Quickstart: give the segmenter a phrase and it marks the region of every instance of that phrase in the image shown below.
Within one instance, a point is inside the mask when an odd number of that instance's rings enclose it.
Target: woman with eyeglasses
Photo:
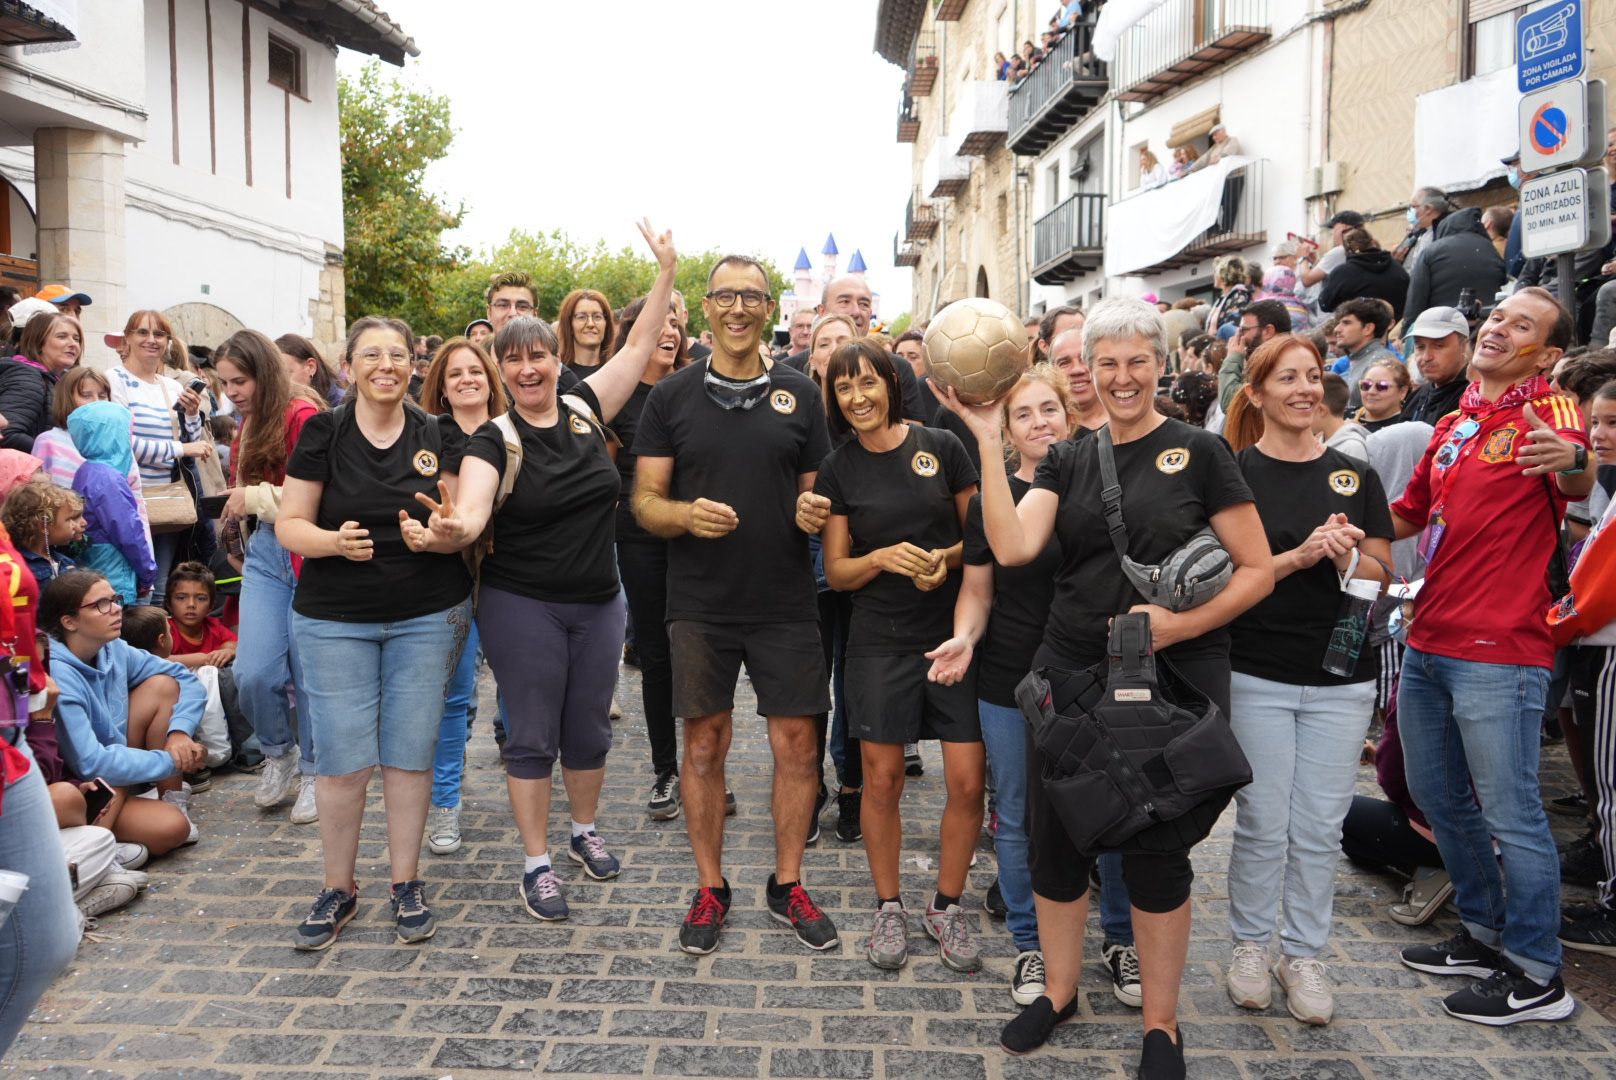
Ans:
[[[477,620],[481,643],[507,704],[507,739],[504,749],[507,788],[526,858],[518,892],[526,911],[539,921],[561,920],[569,915],[566,892],[548,854],[553,768],[559,759],[571,816],[568,857],[596,882],[615,878],[622,868],[597,830],[597,812],[612,735],[609,713],[624,638],[625,607],[614,557],[615,522],[622,481],[611,457],[613,436],[604,428],[631,397],[664,333],[665,322],[642,318],[621,352],[566,395],[560,389],[559,342],[547,322],[518,317],[504,324],[494,339],[501,374],[511,393],[511,409],[499,422],[485,424],[467,441],[458,490],[438,503],[424,499],[433,512],[426,529],[406,526],[405,538],[416,551],[456,551],[492,527],[478,581]],[[670,305],[677,259],[671,233],[655,234],[644,221],[638,225],[659,266],[658,276],[645,306],[660,313]]]
[[[1407,418],[1402,412],[1405,399],[1412,389],[1412,380],[1405,365],[1394,360],[1373,362],[1364,372],[1358,386],[1363,404],[1355,419],[1370,433],[1404,422]]]
[[[282,546],[305,559],[293,598],[292,634],[302,666],[299,703],[312,727],[318,777],[315,788],[324,870],[322,890],[293,933],[296,949],[326,949],[357,909],[356,859],[368,780],[381,767],[391,875],[390,903],[398,941],[411,944],[432,937],[436,928],[418,871],[445,693],[470,627],[470,580],[463,561],[457,554],[411,550],[405,530],[428,515],[415,496],[446,496],[459,469],[463,436],[451,417],[433,417],[406,400],[415,347],[410,327],[397,319],[367,316],[352,324],[342,360],[354,393],[350,402],[307,420],[288,461],[275,533]]]
[[[51,674],[59,688],[57,733],[65,765],[74,777],[102,779],[126,797],[113,827],[118,841],[143,844],[156,856],[195,841],[197,835],[184,806],[182,775],[202,768],[207,752],[194,737],[205,706],[205,690],[192,673],[182,666],[128,645],[120,639],[125,601],[103,574],[88,570],[71,570],[55,578],[40,598],[39,627],[63,645],[52,654]],[[134,798],[124,789],[153,782],[161,796],[155,800]]]
[[[609,357],[614,338],[614,321],[610,303],[602,293],[592,289],[575,289],[564,298],[556,323],[560,362],[580,378],[599,370]]]
[[[168,484],[178,478],[181,457],[204,458],[214,454],[214,444],[205,431],[200,393],[162,372],[174,332],[165,314],[155,310],[137,310],[128,318],[118,349],[122,363],[107,370],[112,401],[128,408],[133,418],[133,449],[143,487]],[[151,602],[161,606],[167,573],[177,551],[183,531],[158,532],[152,536],[157,573]]]
[[[1233,956],[1225,979],[1228,996],[1243,1009],[1267,1009],[1276,979],[1292,1016],[1308,1025],[1328,1024],[1335,1001],[1321,955],[1328,947],[1341,834],[1375,700],[1376,652],[1364,644],[1346,674],[1325,669],[1346,584],[1358,578],[1381,586],[1387,580],[1393,530],[1385,492],[1374,470],[1319,443],[1313,432],[1315,413],[1323,407],[1323,360],[1308,339],[1284,333],[1261,345],[1248,360],[1245,386],[1232,402],[1225,432],[1255,499],[1270,549],[1276,586],[1269,596],[1236,618],[1231,626],[1231,726],[1250,763],[1253,781],[1236,793],[1237,815],[1228,875]],[[1268,951],[1277,929],[1282,956],[1272,962]]]

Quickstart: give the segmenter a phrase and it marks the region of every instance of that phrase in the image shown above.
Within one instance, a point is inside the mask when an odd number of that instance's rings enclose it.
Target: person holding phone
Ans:
[[[119,841],[143,844],[156,855],[195,841],[198,833],[189,818],[181,785],[182,773],[197,771],[205,762],[205,749],[194,738],[205,705],[205,690],[185,667],[134,648],[120,639],[125,598],[116,593],[106,577],[93,571],[73,569],[52,581],[41,596],[39,622],[45,631],[65,646],[54,655],[53,674],[61,691],[57,704],[59,741],[64,762],[71,775],[101,778],[118,790],[152,781],[160,793],[158,800],[125,799],[111,829]]]

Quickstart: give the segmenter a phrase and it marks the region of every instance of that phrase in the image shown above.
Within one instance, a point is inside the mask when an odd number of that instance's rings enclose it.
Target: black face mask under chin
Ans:
[[[708,361],[704,373],[704,390],[710,400],[727,411],[750,410],[766,398],[770,385],[770,373],[766,370],[753,379],[741,381],[726,378],[715,373]]]

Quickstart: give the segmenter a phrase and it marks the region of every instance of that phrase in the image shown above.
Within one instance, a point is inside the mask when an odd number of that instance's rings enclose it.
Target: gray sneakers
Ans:
[[[980,969],[982,965],[980,951],[971,936],[967,919],[959,904],[950,904],[945,910],[938,910],[928,906],[924,919],[926,933],[938,942],[940,958],[945,965],[959,972],[972,972]]]
[[[297,795],[289,817],[292,824],[310,824],[318,821],[318,811],[316,799],[316,777],[312,775],[301,775],[299,779]]]
[[[1271,1004],[1272,992],[1267,943],[1252,941],[1235,941],[1226,980],[1226,989],[1233,1003],[1242,1008],[1257,1010],[1267,1009]]]
[[[254,797],[254,803],[258,808],[266,810],[275,808],[290,796],[299,774],[299,753],[295,746],[277,756],[265,758],[259,777],[259,782]]]
[[[878,968],[893,970],[903,967],[908,957],[907,942],[907,921],[905,909],[897,902],[886,902],[876,911],[870,936],[866,943],[866,955],[870,962]]]
[[[562,884],[550,866],[545,866],[530,873],[524,873],[520,890],[525,908],[533,917],[545,921],[557,921],[566,919],[570,913]]]
[[[435,807],[431,809],[428,825],[428,846],[432,853],[439,855],[452,854],[460,849],[462,842],[459,820],[459,807]]]
[[[1273,974],[1286,993],[1287,1008],[1294,1018],[1306,1024],[1322,1026],[1329,1023],[1333,1015],[1333,997],[1324,964],[1313,957],[1296,957],[1282,956],[1272,969]]]

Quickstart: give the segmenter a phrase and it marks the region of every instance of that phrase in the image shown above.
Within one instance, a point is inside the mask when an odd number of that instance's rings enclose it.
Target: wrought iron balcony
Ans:
[[[1103,262],[1103,224],[1106,196],[1098,193],[1079,193],[1071,197],[1035,221],[1033,244],[1033,279],[1042,285],[1062,285],[1074,280],[1088,270],[1096,268]]]
[[[917,267],[920,262],[920,251],[913,243],[903,240],[900,234],[894,234],[894,265],[901,267]]]
[[[955,95],[956,104],[951,114],[945,141],[947,150],[957,156],[984,156],[1003,142],[1008,130],[1008,83],[995,79],[962,81]]]
[[[906,208],[904,238],[910,241],[930,239],[937,232],[938,222],[935,210],[931,204],[918,201],[917,195],[912,195]]]
[[[1090,47],[1094,26],[1088,22],[1077,22],[1032,73],[1008,91],[1008,146],[1017,154],[1033,156],[1043,152],[1093,109],[1106,93],[1109,85],[1106,65],[1093,57]]]
[[[969,182],[971,166],[970,159],[956,156],[947,153],[942,140],[937,140],[922,164],[920,190],[928,198],[952,198],[962,192]]]
[[[907,69],[909,74],[908,78],[909,92],[913,97],[925,97],[931,94],[936,81],[939,69],[939,62],[934,42],[934,34],[928,30],[919,34],[911,49]]]
[[[1107,259],[1108,272],[1120,274],[1148,274],[1190,265],[1267,242],[1265,206],[1265,159],[1251,159],[1230,170],[1224,180],[1217,214],[1213,224],[1190,238],[1176,251],[1157,257],[1147,265],[1126,265],[1117,257]],[[1190,186],[1196,180],[1186,179],[1134,194],[1112,206],[1106,237],[1115,254],[1148,249],[1150,237],[1143,235],[1148,230],[1152,237],[1159,237],[1158,222],[1183,216],[1174,201],[1183,198],[1198,198]],[[1138,235],[1143,243],[1135,244],[1133,236]]]
[[[1126,31],[1118,44],[1116,60],[1112,67],[1119,98],[1126,101],[1147,102],[1193,80],[1271,38],[1270,0],[1168,0]]]
[[[905,92],[900,108],[897,127],[897,143],[913,143],[917,141],[920,127],[920,120],[913,99]]]
[[[935,10],[934,19],[939,22],[958,21],[969,0],[935,0]]]

